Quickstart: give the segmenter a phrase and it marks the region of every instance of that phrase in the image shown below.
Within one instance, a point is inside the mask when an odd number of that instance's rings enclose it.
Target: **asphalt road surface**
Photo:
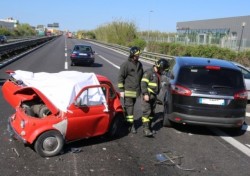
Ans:
[[[240,176],[246,176],[250,175],[249,169],[250,163],[250,134],[248,124],[250,124],[250,117],[246,117],[246,124],[240,133],[236,133],[230,129],[210,128],[197,126],[177,125],[172,128],[168,128],[162,127],[162,107],[158,106],[153,129],[157,132],[153,138],[147,138],[143,136],[141,122],[140,98],[137,102],[135,115],[138,134],[129,134],[125,127],[121,129],[120,137],[110,140],[102,136],[83,140],[68,144],[64,148],[63,152],[57,156],[49,158],[42,158],[29,147],[24,145],[18,141],[9,140],[9,135],[6,129],[7,123],[7,118],[14,113],[14,109],[9,106],[0,93],[0,151],[0,167],[1,171],[0,175],[7,176],[17,175],[22,176],[40,176],[47,175],[74,176],[103,175],[136,176],[140,175],[185,176]],[[2,84],[9,76],[3,72],[9,69],[14,70],[23,70],[37,72],[58,72],[64,70],[75,70],[83,72],[93,72],[107,76],[116,87],[117,84],[117,76],[119,68],[122,62],[126,60],[127,56],[93,43],[89,43],[96,52],[96,63],[92,66],[70,66],[68,50],[73,48],[73,44],[84,43],[88,43],[86,41],[74,39],[68,39],[62,36],[42,47],[24,56],[0,69],[0,80]],[[143,62],[144,68],[151,67],[150,63]],[[246,111],[250,112],[249,106]]]

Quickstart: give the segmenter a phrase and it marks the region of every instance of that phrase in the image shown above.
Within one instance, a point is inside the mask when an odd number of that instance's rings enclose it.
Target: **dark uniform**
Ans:
[[[136,100],[136,98],[140,96],[141,92],[140,83],[143,73],[143,68],[142,63],[138,61],[134,62],[132,58],[128,58],[128,60],[121,65],[118,77],[118,87],[120,90],[120,92],[124,92],[125,93],[124,98],[125,111],[126,117],[126,121],[132,124],[133,124],[134,120],[134,107]]]
[[[144,135],[148,137],[153,135],[152,131],[151,130],[151,124],[152,120],[154,117],[155,109],[157,101],[157,95],[159,94],[161,87],[161,75],[169,68],[169,64],[167,60],[165,59],[159,59],[151,69],[146,70],[141,81],[142,101],[142,115],[143,129]]]
[[[160,87],[160,75],[156,72],[155,72],[154,68],[149,68],[151,69],[146,70],[141,81],[142,96],[143,95],[149,95],[149,101],[142,101],[142,120],[143,124],[148,123],[150,123],[154,116],[154,110],[156,105],[157,95],[159,93]]]

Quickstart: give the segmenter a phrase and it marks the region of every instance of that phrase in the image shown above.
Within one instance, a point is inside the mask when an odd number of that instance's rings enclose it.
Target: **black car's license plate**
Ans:
[[[202,104],[218,105],[225,105],[225,100],[223,99],[215,99],[203,98],[199,98],[199,103]]]

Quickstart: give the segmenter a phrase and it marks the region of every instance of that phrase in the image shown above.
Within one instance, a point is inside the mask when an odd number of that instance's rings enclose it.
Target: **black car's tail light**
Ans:
[[[172,94],[177,94],[187,96],[191,96],[192,92],[191,90],[185,87],[178,85],[171,85],[171,88]]]
[[[247,100],[248,98],[248,94],[246,90],[242,90],[244,91],[236,92],[238,93],[234,94],[234,99],[240,99]]]
[[[73,54],[72,52],[71,57],[76,57],[77,56],[74,52]]]
[[[218,66],[206,66],[205,68],[208,70],[220,70],[220,67]]]

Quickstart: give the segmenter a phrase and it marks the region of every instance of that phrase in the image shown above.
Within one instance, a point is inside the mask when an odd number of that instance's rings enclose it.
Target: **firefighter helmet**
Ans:
[[[132,48],[131,46],[130,52],[130,56],[128,57],[133,58],[134,56],[138,56],[141,52],[139,47],[135,46],[133,46]]]
[[[155,66],[158,68],[159,72],[161,72],[165,71],[169,68],[169,64],[168,60],[162,58],[160,59],[159,60],[155,62]]]

